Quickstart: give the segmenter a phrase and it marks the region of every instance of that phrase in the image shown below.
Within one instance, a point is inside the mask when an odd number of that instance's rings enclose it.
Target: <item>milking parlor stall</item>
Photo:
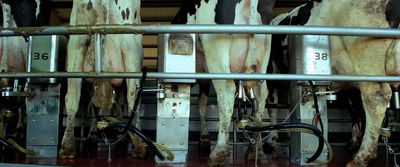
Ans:
[[[342,0],[338,2],[331,0],[150,0],[30,0],[12,1],[0,0],[2,9],[2,27],[0,33],[0,93],[0,166],[208,166],[400,166],[400,110],[398,65],[400,58],[400,43],[396,42],[400,35],[400,3],[394,0]]]

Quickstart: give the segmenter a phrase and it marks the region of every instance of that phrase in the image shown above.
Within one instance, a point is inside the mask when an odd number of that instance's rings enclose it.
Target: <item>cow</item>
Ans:
[[[116,24],[141,24],[140,7],[141,3],[139,0],[121,1],[83,0],[74,0],[70,20],[70,25],[74,26],[79,25]],[[101,60],[102,64],[101,71],[110,72],[140,72],[143,57],[142,38],[141,34],[120,34],[116,35],[104,35],[101,41],[103,55]],[[67,64],[66,68],[68,72],[90,72],[95,70],[94,45],[94,37],[90,35],[71,35],[68,45]],[[77,112],[81,94],[81,84],[82,79],[68,79],[68,84],[67,93],[65,97],[65,106],[67,115],[66,126],[59,155],[62,158],[74,158],[75,154],[75,145],[74,130],[75,116]],[[102,111],[109,110],[113,104],[112,86],[118,86],[122,84],[123,79],[85,79],[89,82],[93,82],[96,87],[93,94],[94,104]],[[126,79],[127,89],[127,97],[129,113],[133,110],[138,82],[136,79]],[[135,155],[142,156],[144,149],[136,152],[139,147],[135,147],[134,150]],[[138,123],[138,113],[136,113],[136,123]]]
[[[400,2],[395,0],[340,0],[338,1],[326,0],[314,1],[300,6],[287,13],[281,14],[272,20],[272,25],[295,25],[318,26],[337,26],[360,27],[389,28],[393,28],[398,29],[400,21]],[[386,38],[343,36],[331,36],[330,41],[331,55],[332,73],[342,75],[399,75],[398,63],[400,59],[400,44],[398,39]],[[367,166],[369,161],[376,156],[376,151],[382,123],[385,116],[386,107],[390,100],[391,94],[391,86],[398,87],[398,83],[374,82],[334,82],[332,86],[333,90],[339,90],[349,88],[356,88],[360,90],[366,120],[364,136],[361,145],[359,149],[347,166]],[[283,40],[287,40],[287,36],[281,36]],[[281,43],[276,45],[283,45]]]
[[[42,26],[49,25],[51,9],[51,1],[49,0],[10,0],[0,0],[1,10],[0,16],[1,22],[3,28],[25,27]],[[26,65],[28,53],[27,54],[28,46],[27,38],[19,36],[21,37],[0,37],[0,72],[26,72]],[[5,110],[9,110],[15,113],[17,106],[23,105],[22,100],[21,99],[15,100],[16,99],[11,100],[1,99],[2,107],[0,110],[0,127],[3,131],[3,115]],[[12,122],[7,122],[13,124],[19,122],[14,127],[9,125],[7,128],[12,127],[13,130],[7,129],[9,133],[22,127],[21,113],[18,113],[18,121]],[[0,89],[9,86],[9,79],[2,78],[0,82]],[[0,134],[0,138],[4,138],[6,134]]]
[[[270,48],[270,35],[262,34],[249,35],[247,34],[199,34],[196,40],[198,44],[196,54],[197,66],[198,72],[221,73],[266,73],[269,58]],[[242,24],[255,25],[268,24],[272,16],[272,11],[275,1],[271,0],[194,0],[185,2],[172,22],[174,24],[226,24],[237,25]],[[234,105],[236,86],[234,80],[213,80],[212,82],[216,91],[219,110],[219,130],[217,144],[209,156],[208,165],[214,166],[223,164],[225,158],[229,153],[229,128],[234,109]],[[253,115],[260,121],[265,108],[265,103],[268,93],[266,82],[254,81],[246,81],[245,86],[247,89],[254,88],[256,93],[255,97],[256,101],[257,110]],[[198,106],[201,118],[201,141],[207,142],[208,134],[205,117],[205,106],[207,101],[206,94],[209,86],[200,85],[201,89],[206,88],[200,95]],[[263,156],[261,143],[258,148],[254,144],[247,150],[246,157],[254,160],[257,149],[260,156]],[[256,133],[253,137],[260,143],[260,134]],[[199,71],[201,69],[207,71]]]

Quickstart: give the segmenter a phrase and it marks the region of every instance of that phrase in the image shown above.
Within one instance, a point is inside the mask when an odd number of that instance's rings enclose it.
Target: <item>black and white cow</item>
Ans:
[[[103,0],[74,0],[71,13],[70,26],[83,25],[112,24],[141,24],[140,5],[142,1],[136,0],[123,0],[119,1]],[[142,38],[142,34],[111,34],[104,35],[101,41],[102,60],[102,72],[140,72],[143,58]],[[74,158],[75,154],[75,138],[74,134],[75,116],[78,110],[79,104],[81,97],[82,79],[71,79],[68,79],[68,89],[65,98],[65,104],[67,115],[66,126],[59,155],[62,158]],[[94,36],[86,35],[72,35],[68,43],[67,72],[88,72],[95,71],[94,44]],[[93,93],[92,103],[101,110],[108,111],[112,106],[114,102],[113,90],[112,86],[118,86],[123,83],[123,79],[105,79],[86,79],[86,81],[91,82],[97,87]],[[132,112],[136,96],[136,87],[138,83],[136,79],[126,79],[127,89],[126,97],[128,104],[129,112]],[[136,145],[133,151],[134,156],[143,156],[145,148]],[[134,121],[138,124],[138,113]]]
[[[198,72],[223,73],[266,73],[266,69],[268,64],[270,49],[270,35],[260,34],[251,35],[239,34],[200,34],[197,40],[198,45],[197,58]],[[185,2],[172,23],[177,24],[244,24],[255,25],[268,24],[272,16],[272,9],[274,5],[274,0],[191,0]],[[219,131],[217,145],[210,155],[209,165],[213,166],[222,164],[226,156],[229,155],[229,129],[233,111],[236,87],[234,81],[230,80],[214,80],[213,84],[216,91],[219,109]],[[253,81],[247,81],[244,86],[249,89],[256,88],[256,102],[257,110],[254,116],[260,120],[265,108],[265,102],[268,92],[265,82]],[[199,100],[199,110],[201,118],[201,139],[207,138],[208,134],[205,117],[207,99],[205,94],[201,94]],[[247,157],[251,159],[255,157],[256,148],[253,144],[247,151]],[[260,140],[260,134],[256,134],[255,139]],[[259,153],[262,154],[262,148],[260,144]]]
[[[273,19],[272,24],[276,25],[281,24],[285,25],[328,26],[370,27],[383,28],[399,28],[400,18],[400,1],[396,0],[323,0],[320,2],[311,2],[296,8],[288,13],[280,15]],[[334,74],[353,75],[400,75],[400,70],[399,66],[400,60],[400,43],[398,39],[365,37],[339,36],[331,36],[330,41],[332,70]],[[385,115],[386,108],[391,96],[391,91],[390,86],[399,86],[396,84],[392,84],[381,82],[335,82],[332,87],[336,90],[352,87],[359,89],[360,91],[366,119],[365,132],[361,146],[351,162],[346,166],[366,166],[371,158],[375,157],[382,122]],[[282,41],[287,40],[287,36],[277,36],[278,41],[273,46],[280,48]]]

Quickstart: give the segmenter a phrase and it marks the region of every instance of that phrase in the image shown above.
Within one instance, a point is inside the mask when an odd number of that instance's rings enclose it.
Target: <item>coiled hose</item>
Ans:
[[[318,146],[316,151],[314,154],[314,155],[307,159],[307,163],[313,162],[314,161],[319,157],[322,152],[324,144],[324,139],[323,135],[319,129],[314,126],[308,124],[300,123],[284,123],[286,124],[272,125],[263,126],[255,127],[245,126],[244,129],[251,132],[258,132],[272,130],[291,129],[302,129],[311,130],[313,135],[317,136],[318,138]]]
[[[139,136],[148,146],[151,151],[156,154],[157,157],[161,160],[165,160],[165,159],[164,155],[160,152],[150,139],[146,136],[137,128],[131,125],[132,126],[127,126],[126,124],[122,123],[114,123],[116,124],[111,124],[104,129],[107,130],[111,130],[117,128],[126,128],[127,130],[132,132]]]

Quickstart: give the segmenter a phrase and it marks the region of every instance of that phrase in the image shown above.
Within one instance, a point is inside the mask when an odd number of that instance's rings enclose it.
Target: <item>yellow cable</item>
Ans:
[[[26,149],[22,147],[17,143],[13,140],[11,139],[7,139],[8,142],[15,148],[22,153],[28,155],[33,155],[36,153],[30,150],[26,150]]]
[[[174,159],[174,154],[165,146],[164,145],[153,142],[153,143],[156,147],[156,148],[160,149],[166,153],[167,153],[167,159],[171,161]],[[135,138],[135,137],[132,132],[128,131],[128,133],[130,137],[132,144],[138,143]],[[144,143],[140,143],[142,144],[138,144],[144,147],[148,146]]]

